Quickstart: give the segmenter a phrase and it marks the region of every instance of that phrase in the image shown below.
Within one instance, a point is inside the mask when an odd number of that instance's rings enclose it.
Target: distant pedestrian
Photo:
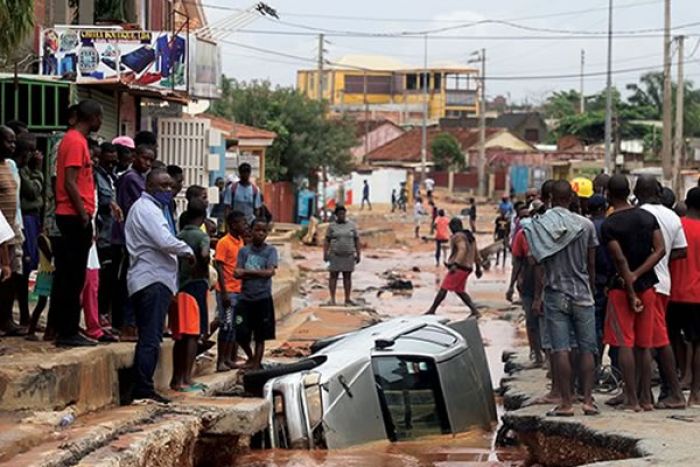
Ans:
[[[415,201],[413,213],[414,223],[414,231],[416,239],[420,238],[420,230],[423,219],[426,214],[426,212],[423,206],[421,197],[417,197]]]
[[[443,248],[444,245],[449,242],[450,236],[449,222],[450,222],[449,218],[445,214],[445,210],[440,209],[437,216],[434,221],[436,250],[435,253],[436,266],[439,266]]]
[[[392,189],[391,196],[391,207],[392,205],[391,212],[394,213],[398,206],[398,197],[396,191],[396,189]]]
[[[464,229],[460,218],[453,218],[449,223],[449,228],[452,233],[450,244],[451,253],[446,263],[448,272],[444,279],[431,307],[425,314],[431,315],[435,313],[446,297],[448,292],[454,292],[470,310],[470,317],[478,319],[480,315],[470,296],[466,293],[466,284],[471,273],[475,272],[477,279],[482,276],[481,265],[476,240],[470,231]]]
[[[427,198],[432,201],[435,184],[435,180],[429,177],[425,179],[424,183],[426,191]]]
[[[127,279],[129,295],[134,307],[138,334],[134,360],[135,383],[133,393],[133,399],[148,399],[168,403],[168,399],[156,393],[153,381],[153,377],[158,361],[165,321],[173,296],[177,291],[178,257],[190,258],[194,262],[193,250],[188,244],[176,238],[175,233],[165,216],[172,199],[172,182],[165,169],[152,169],[146,178],[146,190],[131,207],[125,226],[126,240],[130,263]]]
[[[499,203],[498,210],[499,214],[502,214],[506,219],[510,220],[514,212],[514,207],[512,202],[507,196],[503,196],[501,202]]]
[[[250,179],[252,172],[252,167],[247,163],[242,163],[239,167],[239,181],[233,182],[224,195],[225,213],[226,217],[231,212],[236,210],[244,213],[249,224],[253,222],[261,214],[262,200],[262,196],[259,189]]]
[[[347,220],[347,212],[345,206],[338,206],[335,210],[335,222],[329,225],[324,244],[324,261],[329,262],[329,280],[330,306],[336,306],[336,292],[338,277],[342,273],[344,290],[345,306],[354,306],[351,299],[352,283],[352,274],[356,264],[360,263],[361,253],[358,230],[355,224]]]
[[[470,198],[469,201],[468,215],[470,228],[473,234],[476,234],[477,209],[474,197]]]
[[[49,312],[49,326],[57,331],[56,344],[60,346],[89,346],[97,344],[79,334],[79,326],[81,306],[80,298],[84,286],[88,256],[93,240],[92,217],[95,211],[95,187],[92,168],[92,162],[87,141],[88,134],[99,130],[102,122],[102,107],[97,101],[85,100],[79,103],[77,111],[77,123],[65,135],[59,146],[57,158],[56,209],[56,219],[61,235],[58,245],[52,245],[55,258],[55,274]]]
[[[399,206],[398,204],[399,209],[403,211],[405,213],[407,210],[408,196],[408,192],[406,186],[406,182],[401,182],[400,186],[399,195]]]
[[[276,335],[275,312],[272,294],[272,278],[275,274],[278,264],[278,254],[276,248],[266,243],[269,227],[267,223],[261,220],[256,220],[252,227],[252,244],[241,249],[238,256],[235,277],[242,280],[242,291],[238,308],[240,315],[240,325],[236,330],[238,342],[249,354],[252,340],[256,342],[252,360],[246,363],[247,368],[260,369],[265,347],[265,341],[274,339]]]
[[[366,202],[367,206],[368,205],[370,212],[372,209],[372,207],[370,199],[370,187],[367,180],[364,180],[363,187],[363,191],[361,205],[361,210],[363,210]]]
[[[502,264],[505,268],[506,259],[509,241],[508,243],[510,228],[510,220],[506,217],[505,213],[501,211],[495,221],[494,233],[493,237],[495,242],[502,243],[502,248],[497,249],[496,258],[496,266],[498,266],[501,253],[503,258]]]
[[[437,206],[431,198],[428,203],[429,204],[430,214],[430,235],[434,234],[435,230],[435,220],[437,219],[439,210]]]

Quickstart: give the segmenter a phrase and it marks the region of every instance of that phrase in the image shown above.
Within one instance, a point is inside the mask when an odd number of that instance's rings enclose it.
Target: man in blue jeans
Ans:
[[[178,256],[194,261],[193,251],[186,243],[176,238],[173,226],[167,221],[166,210],[170,209],[172,198],[172,180],[165,169],[157,168],[150,171],[146,180],[146,190],[131,207],[125,226],[126,244],[130,259],[130,264],[127,276],[127,288],[134,307],[138,336],[134,360],[135,384],[132,395],[134,399],[149,399],[163,403],[169,403],[168,399],[156,393],[153,378],[158,361],[165,319],[173,296],[177,289]]]
[[[574,416],[572,398],[572,373],[570,354],[573,347],[578,347],[580,354],[580,378],[584,399],[582,408],[585,415],[594,415],[599,413],[592,397],[594,374],[594,357],[597,352],[593,290],[595,286],[595,254],[598,243],[594,225],[591,221],[568,210],[572,199],[572,191],[568,182],[561,180],[552,185],[552,208],[542,215],[534,219],[524,227],[532,255],[544,269],[544,313],[550,339],[553,374],[561,395],[561,402],[547,414],[553,416]]]

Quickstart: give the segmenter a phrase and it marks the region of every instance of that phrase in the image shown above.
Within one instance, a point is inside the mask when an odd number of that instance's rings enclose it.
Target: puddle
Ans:
[[[409,466],[465,466],[524,465],[527,453],[524,449],[495,449],[496,426],[492,432],[477,429],[454,436],[445,436],[400,443],[375,443],[349,449],[326,451],[267,450],[253,451],[237,458],[234,466],[330,466],[341,465],[345,467],[374,466],[398,467]],[[359,299],[382,315],[389,317],[421,314],[430,307],[446,269],[435,267],[432,243],[412,244],[410,248],[368,250],[353,276],[353,297]],[[484,340],[493,384],[497,386],[503,375],[502,351],[513,346],[519,337],[512,322],[496,319],[499,311],[487,311],[479,326]],[[307,271],[305,288],[308,292],[305,299],[308,303],[318,304],[329,300],[326,288],[327,275],[324,271],[320,248],[301,248],[300,254],[305,259],[299,262]],[[470,278],[468,290],[477,303],[503,305],[503,295],[510,272],[499,268],[485,273],[481,279]],[[414,283],[413,291],[397,293],[387,292],[378,295],[378,291],[387,281],[380,276],[387,270],[395,271]],[[467,314],[467,309],[456,296],[449,295],[437,313],[456,320],[463,319]],[[342,299],[342,288],[339,283],[337,299]],[[413,272],[415,266],[421,272]],[[499,419],[502,409],[499,405]]]
[[[505,450],[495,451],[490,448],[491,433],[477,430],[451,437],[443,436],[411,442],[391,443],[375,443],[350,449],[327,451],[268,450],[252,452],[238,458],[233,465],[238,466],[264,467],[273,466],[292,466],[296,467],[319,466],[366,467],[371,466],[396,467],[431,466],[492,466],[499,465],[508,466],[523,465],[523,461],[526,457],[526,452],[521,450]]]

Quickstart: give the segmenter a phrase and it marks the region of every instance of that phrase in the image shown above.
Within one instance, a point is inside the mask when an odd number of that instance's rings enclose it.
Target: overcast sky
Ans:
[[[298,26],[261,19],[230,35],[226,40],[300,57],[294,58],[277,56],[222,43],[223,72],[228,76],[242,80],[265,79],[281,85],[294,85],[296,69],[314,67],[318,41],[313,28],[341,31],[384,33],[430,30],[483,20],[508,20],[523,26],[569,31],[603,32],[607,30],[607,0],[489,0],[357,0],[341,2],[337,0],[268,0],[268,4],[277,9],[281,20]],[[487,94],[491,97],[499,94],[511,96],[514,101],[538,102],[553,90],[579,88],[579,78],[552,78],[551,75],[576,74],[580,71],[580,51],[585,49],[587,73],[605,72],[607,43],[604,36],[569,39],[539,31],[517,29],[501,24],[484,24],[435,34],[442,36],[460,36],[451,40],[431,38],[428,45],[429,61],[467,63],[470,53],[483,47],[487,50],[487,77],[525,77],[529,79],[487,81]],[[412,66],[423,66],[423,39],[419,38],[328,37],[327,59],[336,61],[349,54],[378,54],[388,56]],[[615,38],[613,45],[613,70],[648,67],[662,69],[663,40],[658,30],[646,33],[659,37]],[[657,30],[663,27],[663,0],[614,0],[614,31]],[[673,35],[686,33],[686,78],[700,82],[700,50],[696,50],[700,37],[700,11],[695,0],[672,0],[672,28],[694,22],[698,25],[672,31]],[[230,8],[245,8],[255,3],[227,0],[202,0],[210,23],[234,13]],[[643,70],[613,74],[613,81],[621,90],[628,82],[634,82]],[[590,76],[585,79],[585,94],[597,92],[605,86],[605,76]],[[259,31],[292,31],[311,35],[283,35],[263,34]],[[522,36],[550,36],[550,40],[530,40]],[[519,36],[514,39],[481,38],[477,36]]]

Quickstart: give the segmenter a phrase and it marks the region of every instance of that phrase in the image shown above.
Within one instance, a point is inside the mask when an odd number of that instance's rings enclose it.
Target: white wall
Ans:
[[[370,200],[372,203],[385,204],[391,204],[391,193],[392,189],[399,191],[400,183],[406,181],[407,177],[407,172],[403,169],[376,169],[369,173],[361,173],[353,172],[349,186],[352,190],[353,194],[353,205],[360,205],[362,200],[363,184],[364,180],[368,181],[370,188]]]

